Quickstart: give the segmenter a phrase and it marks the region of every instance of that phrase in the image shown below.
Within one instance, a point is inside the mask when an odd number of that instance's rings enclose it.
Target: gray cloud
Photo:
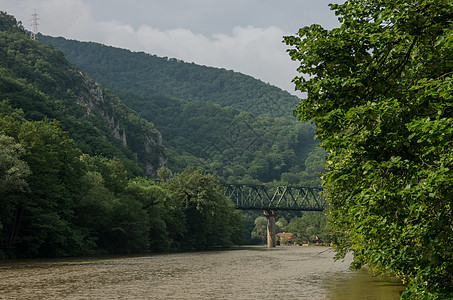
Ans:
[[[160,1],[131,0],[127,1],[113,0],[21,0],[11,1],[0,0],[0,7],[23,22],[24,27],[29,28],[29,18],[35,7],[40,17],[39,30],[44,34],[86,41],[94,41],[135,51],[142,51],[161,56],[173,57],[189,62],[205,65],[230,69],[250,75],[294,93],[294,87],[290,80],[296,75],[297,64],[291,61],[282,42],[282,37],[296,32],[300,27],[314,23],[319,23],[326,27],[334,27],[337,21],[324,0],[229,0],[182,0]]]

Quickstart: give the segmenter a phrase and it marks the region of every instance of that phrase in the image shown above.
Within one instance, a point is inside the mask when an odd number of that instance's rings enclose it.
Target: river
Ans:
[[[157,255],[144,255],[44,260],[28,260],[0,262],[0,299],[327,299],[338,300],[369,299],[384,300],[399,299],[399,291],[404,287],[395,279],[373,277],[368,271],[350,271],[348,268],[351,257],[347,257],[344,261],[333,261],[333,251],[326,247],[310,247],[282,246],[272,249],[258,247],[240,247],[234,250]]]

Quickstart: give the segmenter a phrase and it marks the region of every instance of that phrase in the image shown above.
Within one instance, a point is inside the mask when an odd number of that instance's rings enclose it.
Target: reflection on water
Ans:
[[[332,251],[324,247],[279,247],[272,249],[261,247],[241,247],[236,250],[177,254],[78,259],[25,261],[0,263],[0,299],[284,299],[399,299],[399,292],[402,288],[398,281],[372,277],[367,271],[352,271],[348,269],[350,258],[334,263]]]
[[[335,300],[352,299],[369,299],[376,300],[399,299],[399,293],[403,288],[401,281],[396,278],[384,277],[374,277],[366,270],[359,270],[357,271],[352,271],[346,274],[337,274],[329,278],[326,285],[327,286],[327,295],[325,299]]]

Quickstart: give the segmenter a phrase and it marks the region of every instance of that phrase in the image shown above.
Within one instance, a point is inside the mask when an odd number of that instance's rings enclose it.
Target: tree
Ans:
[[[163,185],[169,192],[173,201],[179,205],[183,210],[184,224],[185,231],[183,237],[182,248],[186,250],[204,250],[214,246],[228,247],[241,241],[243,236],[242,219],[241,213],[235,209],[233,204],[230,199],[225,196],[218,180],[212,174],[204,174],[200,171],[189,168],[182,173],[177,174],[171,179]]]
[[[14,242],[18,232],[20,221],[18,218],[19,211],[17,207],[18,198],[25,192],[28,192],[28,184],[26,180],[30,174],[30,169],[27,163],[20,158],[25,152],[20,144],[15,142],[14,138],[4,135],[0,133],[0,221],[0,259],[2,256],[2,250],[5,254],[9,254],[12,250]]]
[[[86,241],[89,246],[85,251],[89,253],[104,252],[103,246],[107,243],[102,239],[112,223],[114,208],[118,203],[118,201],[114,196],[113,192],[106,188],[104,184],[104,180],[101,174],[95,171],[88,171],[82,178],[84,189],[80,192],[80,196],[75,206],[74,211],[77,226],[86,236]]]
[[[7,193],[22,192],[27,190],[28,186],[26,179],[30,174],[30,170],[26,162],[19,158],[25,153],[21,145],[15,142],[14,138],[4,135],[0,133],[0,196],[3,198]]]
[[[453,298],[453,222],[452,214],[453,188],[453,98],[452,94],[453,46],[453,2],[446,0],[350,0],[341,5],[332,5],[341,23],[341,27],[327,30],[316,24],[300,29],[297,35],[285,37],[284,42],[293,47],[289,51],[291,58],[301,62],[298,71],[303,74],[293,79],[297,89],[308,94],[297,106],[295,114],[301,120],[312,120],[317,126],[316,132],[327,152],[328,173],[323,176],[324,193],[329,202],[329,222],[332,229],[343,235],[337,250],[340,256],[349,250],[353,250],[355,266],[370,265],[377,269],[390,271],[408,280],[408,287],[402,294],[402,298],[445,299]]]
[[[169,251],[172,241],[167,230],[167,226],[165,220],[169,220],[169,216],[164,216],[169,210],[165,205],[167,199],[170,197],[169,194],[154,182],[147,179],[138,177],[130,180],[126,189],[125,194],[142,203],[143,208],[147,213],[149,221],[149,238],[150,250],[154,252],[158,252]]]
[[[85,172],[85,165],[80,159],[80,152],[62,129],[57,121],[50,121],[46,119],[42,121],[25,121],[18,112],[16,115],[0,118],[0,129],[7,135],[14,138],[21,146],[11,145],[20,149],[23,172],[26,165],[29,169],[26,184],[30,194],[10,194],[0,202],[8,207],[2,213],[2,221],[5,231],[9,237],[5,248],[10,256],[55,256],[79,254],[86,248],[85,237],[75,223],[74,210],[80,194],[84,192],[84,188],[82,179]]]
[[[258,241],[262,244],[265,244],[267,240],[267,218],[263,216],[260,216],[256,218],[254,222],[255,226],[252,232],[251,233],[251,239],[257,241]]]
[[[325,215],[320,212],[310,212],[308,211],[303,213],[301,217],[296,217],[291,220],[286,227],[285,230],[294,234],[298,237],[296,242],[308,242],[317,241],[328,242],[326,235],[326,226]]]
[[[142,252],[148,249],[149,245],[149,240],[150,224],[149,218],[141,203],[129,195],[122,195],[114,205],[112,219],[101,238],[101,242],[104,249],[106,249],[111,253],[131,253]]]

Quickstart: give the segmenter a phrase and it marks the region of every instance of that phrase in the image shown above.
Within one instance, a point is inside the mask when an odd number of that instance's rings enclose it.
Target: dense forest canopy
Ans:
[[[216,103],[222,106],[230,106],[256,115],[267,114],[273,116],[291,118],[293,109],[298,101],[296,97],[276,87],[246,75],[229,70],[197,65],[193,63],[187,63],[174,58],[161,57],[140,52],[133,52],[126,50],[91,42],[82,42],[40,35],[37,38],[43,43],[49,44],[62,51],[67,59],[89,74],[105,86],[113,90],[124,90],[133,92],[140,95],[164,95],[168,97]]]
[[[310,122],[298,123],[291,113],[297,102],[297,98],[279,89],[242,74],[231,71],[185,63],[181,61],[110,47],[95,43],[88,43],[39,35],[39,41],[52,45],[63,52],[68,59],[108,87],[114,90],[123,102],[157,127],[162,134],[168,154],[168,167],[178,173],[188,166],[195,166],[215,174],[224,182],[267,183],[315,186],[319,184],[319,177],[324,168],[324,153],[314,138],[314,126]]]
[[[222,107],[218,105],[201,101],[174,99],[162,96],[140,96],[127,92],[117,92],[120,98],[144,118],[153,122],[163,135],[169,156],[169,166],[172,170],[179,171],[190,165],[199,167],[214,173],[225,182],[242,182],[253,179],[255,183],[264,183],[283,180],[287,184],[317,186],[319,179],[319,174],[323,169],[323,153],[314,137],[314,126],[309,123],[295,123],[282,117],[278,118],[262,115],[257,117],[249,113],[241,111],[231,107]]]
[[[15,18],[1,11],[0,16],[0,258],[68,256],[101,253],[116,253],[203,250],[216,246],[225,247],[243,242],[242,213],[234,209],[232,202],[224,196],[218,180],[212,175],[191,168],[169,177],[170,171],[165,167],[165,157],[160,134],[152,124],[127,107],[111,92],[105,89],[65,60],[61,52],[32,40]],[[160,178],[159,182],[143,177],[145,173]]]
[[[137,114],[120,102],[118,98],[109,91],[104,89],[88,77],[84,75],[64,58],[61,52],[57,51],[46,45],[31,41],[19,25],[10,25],[4,22],[0,35],[0,90],[1,100],[9,99],[12,106],[23,110],[26,118],[30,120],[40,120],[46,117],[53,119],[57,119],[82,151],[91,155],[102,154],[110,158],[117,157],[121,159],[131,173],[138,175],[142,174],[155,175],[165,156],[162,146],[159,145],[160,133],[155,129],[153,124],[142,119]],[[150,151],[143,151],[147,143]]]
[[[342,25],[338,28],[327,30],[318,25],[301,28],[297,35],[285,37],[286,43],[292,47],[289,51],[291,58],[301,62],[298,71],[305,75],[295,78],[296,88],[308,94],[298,105],[296,113],[301,120],[313,120],[316,124],[316,132],[328,154],[327,160],[328,172],[323,178],[324,191],[329,203],[329,222],[333,229],[343,236],[338,249],[340,255],[352,249],[356,268],[365,265],[400,276],[408,282],[408,286],[401,296],[406,299],[453,299],[453,171],[453,2],[449,0],[418,0],[414,1],[388,0],[350,0],[341,5],[331,5]]]

